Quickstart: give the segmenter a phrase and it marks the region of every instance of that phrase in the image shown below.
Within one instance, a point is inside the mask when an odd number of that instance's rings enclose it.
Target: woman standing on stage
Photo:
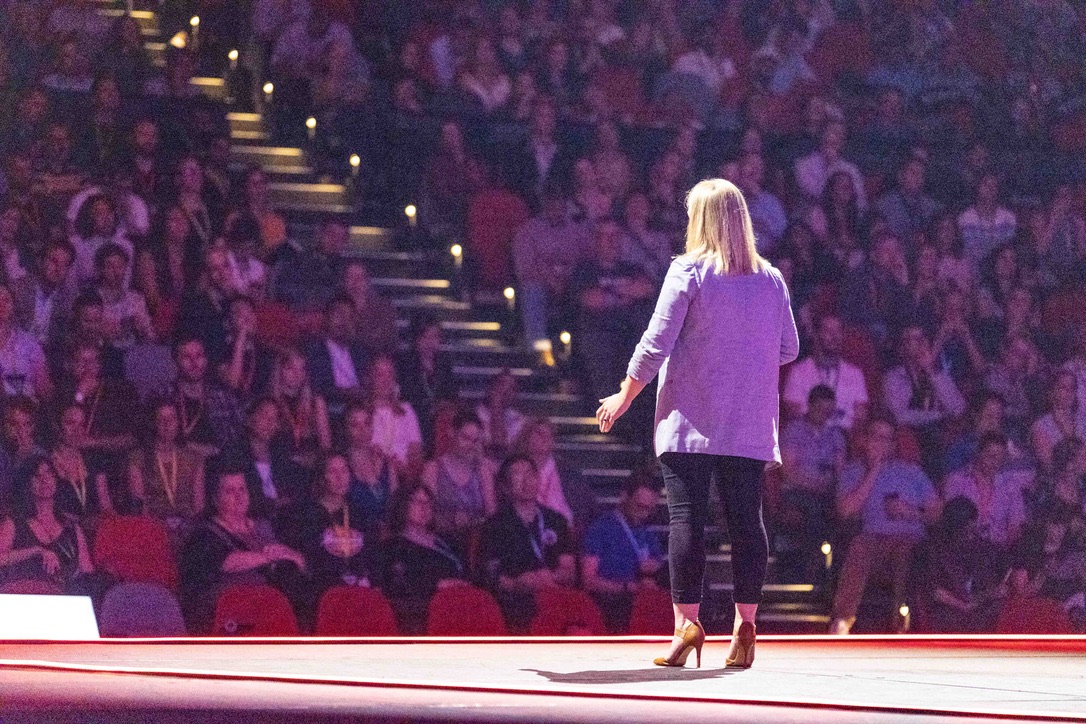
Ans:
[[[606,433],[659,371],[654,447],[664,476],[670,512],[669,558],[676,631],[670,652],[653,663],[665,666],[684,666],[691,649],[697,653],[698,666],[705,633],[698,619],[705,565],[704,529],[708,518],[709,488],[713,481],[718,485],[731,538],[736,615],[728,666],[750,667],[754,657],[755,617],[767,568],[768,547],[761,509],[761,487],[765,467],[778,465],[779,367],[798,357],[798,337],[787,288],[781,274],[757,253],[747,204],[736,186],[722,178],[698,182],[689,193],[686,253],[672,262],[651,321],[634,354],[619,392],[602,400],[596,416],[601,430]]]

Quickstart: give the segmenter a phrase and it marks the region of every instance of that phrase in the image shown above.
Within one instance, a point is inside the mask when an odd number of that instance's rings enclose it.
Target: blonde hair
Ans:
[[[746,203],[738,187],[726,180],[717,178],[700,181],[688,193],[686,203],[689,219],[687,229],[686,255],[693,261],[711,260],[717,273],[735,275],[751,274],[764,268],[767,263],[757,252],[752,224]]]

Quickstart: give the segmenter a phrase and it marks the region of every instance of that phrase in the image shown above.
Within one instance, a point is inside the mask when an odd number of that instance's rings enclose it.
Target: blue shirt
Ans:
[[[767,263],[750,275],[717,274],[712,261],[679,256],[672,262],[651,320],[627,368],[629,377],[646,384],[659,373],[655,427],[655,452],[690,452],[744,457],[781,464],[778,442],[780,366],[798,358],[799,342],[788,290],[781,273]]]
[[[615,509],[599,516],[586,531],[583,542],[584,553],[599,559],[598,574],[603,579],[625,583],[636,581],[639,576],[639,554],[635,544],[650,558],[663,558],[663,550],[657,537],[646,525],[628,526],[619,510]]]
[[[918,520],[892,520],[886,515],[885,498],[896,493],[902,501],[913,506],[919,507],[937,502],[938,496],[930,480],[917,465],[902,461],[890,461],[884,464],[860,513],[863,533],[899,536],[920,539],[924,533],[924,524]],[[856,461],[846,466],[841,475],[837,496],[839,500],[859,486],[867,471],[867,463]]]

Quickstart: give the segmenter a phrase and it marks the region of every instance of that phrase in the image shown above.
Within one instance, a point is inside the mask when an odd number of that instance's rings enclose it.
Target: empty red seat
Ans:
[[[606,630],[601,613],[597,605],[588,594],[580,590],[569,588],[546,588],[535,592],[536,612],[529,628],[530,634],[536,636],[597,635],[605,634]]]
[[[1074,632],[1070,618],[1067,612],[1059,601],[1041,597],[1013,597],[1005,602],[996,623],[996,632],[1003,634],[1069,634]]]
[[[393,609],[384,595],[377,589],[352,586],[338,586],[329,589],[322,595],[318,608],[315,634],[321,636],[395,636],[399,633]]]
[[[125,581],[156,583],[172,591],[176,591],[178,583],[177,567],[170,547],[167,531],[163,522],[149,516],[105,516],[100,522],[94,535],[93,560],[97,569]]]
[[[472,586],[464,585],[444,589],[435,593],[428,606],[427,625],[427,634],[433,636],[507,636],[507,628],[499,606],[494,598],[488,592]]]
[[[640,590],[634,597],[632,604],[628,632],[634,635],[671,635],[674,627],[674,617],[671,596],[668,590],[660,588]]]
[[[225,588],[219,596],[216,606],[213,636],[296,636],[300,634],[295,614],[286,596],[273,587],[265,585],[236,585]]]

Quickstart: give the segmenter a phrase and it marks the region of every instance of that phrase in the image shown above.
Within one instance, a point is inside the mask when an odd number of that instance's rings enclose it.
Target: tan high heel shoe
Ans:
[[[756,639],[755,627],[753,623],[746,621],[741,623],[737,633],[733,637],[730,650],[725,662],[727,667],[750,668],[754,660]]]
[[[681,667],[685,666],[691,650],[695,651],[697,668],[701,667],[701,653],[705,638],[705,632],[699,621],[694,621],[683,629],[675,629],[675,636],[682,637],[683,645],[670,657],[658,657],[654,659],[653,663],[658,666]]]

